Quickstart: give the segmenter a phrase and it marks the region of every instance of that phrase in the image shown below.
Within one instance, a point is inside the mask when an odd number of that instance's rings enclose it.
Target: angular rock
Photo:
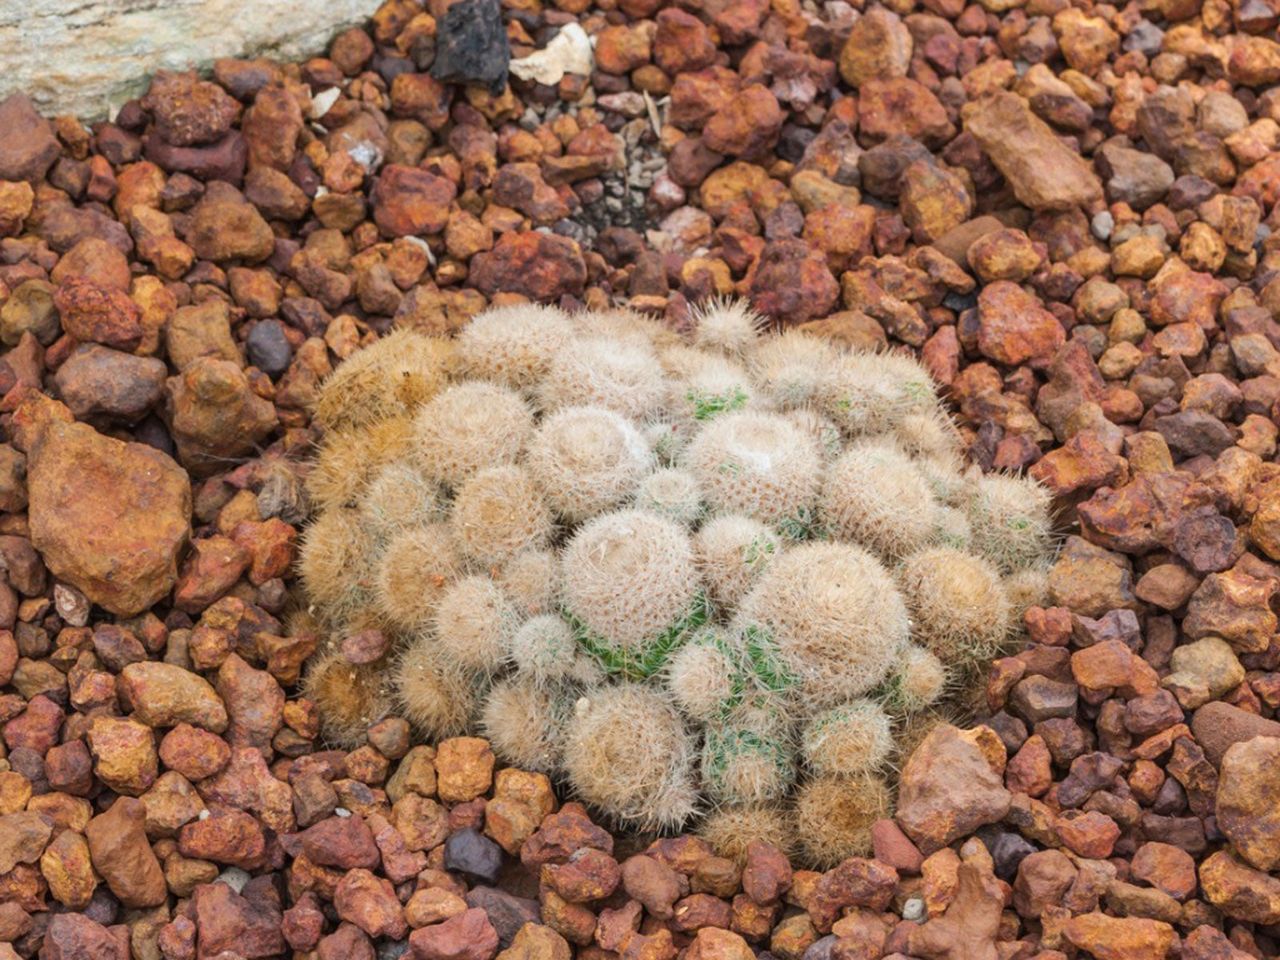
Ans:
[[[1076,153],[1065,147],[1050,127],[1032,113],[1026,101],[1012,92],[998,92],[966,104],[961,111],[966,132],[971,133],[1012,187],[1019,201],[1035,210],[1064,210],[1096,203],[1103,198],[1102,184],[1087,163]]]
[[[1259,870],[1271,871],[1280,863],[1280,808],[1275,801],[1280,794],[1280,737],[1256,737],[1250,740],[1233,744],[1222,757],[1215,808],[1218,826],[1243,860]]]
[[[905,765],[900,781],[898,807],[895,819],[926,856],[982,825],[999,821],[1008,811],[1012,797],[1001,782],[1006,751],[994,733],[986,726],[965,732],[945,723],[935,728],[917,748]]]
[[[226,709],[211,684],[199,675],[172,664],[152,661],[129,664],[121,672],[119,680],[121,697],[132,708],[134,718],[152,727],[173,727],[180,723],[187,723],[219,734],[228,726]]]
[[[160,865],[148,842],[145,831],[146,809],[141,801],[131,797],[121,797],[104,813],[92,819],[86,829],[86,837],[94,868],[105,880],[113,893],[127,906],[137,908],[157,906],[165,901],[168,891]]]
[[[149,446],[107,438],[86,425],[51,422],[45,429],[30,454],[28,469],[29,516],[32,541],[54,576],[75,586],[93,602],[120,616],[137,615],[165,595],[177,579],[177,558],[190,533],[191,492],[188,477],[169,457]]]

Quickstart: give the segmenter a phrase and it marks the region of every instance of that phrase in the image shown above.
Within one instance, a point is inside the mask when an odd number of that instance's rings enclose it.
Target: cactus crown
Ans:
[[[892,797],[885,775],[914,714],[938,708],[957,683],[1007,643],[1051,549],[1047,495],[1027,479],[964,472],[961,439],[924,368],[905,354],[851,352],[801,333],[769,334],[744,303],[716,302],[697,309],[688,336],[626,312],[569,314],[551,307],[511,305],[485,310],[448,343],[403,330],[352,357],[320,388],[319,421],[328,431],[308,481],[316,511],[299,564],[312,614],[332,640],[311,668],[311,685],[332,742],[357,744],[367,724],[397,710],[427,738],[481,730],[508,762],[547,771],[620,825],[642,830],[677,828],[698,817],[730,854],[741,852],[740,826],[819,859],[867,849],[867,828]],[[341,639],[374,626],[390,639],[384,660],[357,668],[341,660]],[[831,798],[839,798],[839,816],[824,815]]]

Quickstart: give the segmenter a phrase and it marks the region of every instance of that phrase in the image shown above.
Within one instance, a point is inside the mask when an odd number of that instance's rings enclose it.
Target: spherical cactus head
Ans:
[[[572,705],[558,697],[554,689],[520,677],[500,681],[489,691],[481,711],[479,723],[482,733],[491,741],[495,754],[504,762],[522,769],[550,774],[559,768],[565,723],[571,713]]]
[[[380,542],[387,542],[401,531],[444,519],[444,508],[438,485],[424,477],[411,462],[397,461],[383,466],[373,474],[360,502],[361,522],[366,524],[374,538]]]
[[[444,388],[454,363],[455,345],[449,341],[430,337],[408,330],[396,330],[352,355],[325,380],[318,393],[314,409],[315,424],[330,430],[366,426],[387,417],[409,415]]]
[[[963,445],[959,430],[949,415],[941,407],[909,413],[898,422],[892,434],[895,443],[914,460],[932,460],[945,469],[958,471],[962,462]]]
[[[459,332],[457,338],[457,359],[461,372],[473,380],[484,380],[518,390],[529,391],[544,377],[554,358],[570,341],[573,335],[573,325],[568,314],[556,307],[536,304],[516,304],[489,308],[474,317]]]
[[[518,613],[498,585],[486,575],[470,575],[457,580],[445,588],[436,607],[434,626],[437,652],[442,661],[463,670],[478,673],[491,673],[497,670],[506,658],[510,643],[519,623]]]
[[[820,776],[811,778],[799,787],[795,800],[796,829],[799,848],[806,862],[819,869],[828,869],[851,857],[869,855],[871,851],[871,827],[878,820],[889,816],[891,811],[891,792],[885,781],[875,773],[851,777]]]
[[[655,461],[653,452],[635,424],[614,412],[598,407],[570,407],[544,417],[529,444],[526,465],[553,511],[568,523],[579,523],[612,509],[634,496],[643,477],[651,471]]]
[[[641,420],[661,409],[666,393],[664,371],[652,346],[643,335],[624,336],[578,336],[554,356],[546,375],[536,387],[537,402],[542,410],[549,412],[572,406],[598,406],[635,420]]]
[[[1048,564],[1024,567],[1002,578],[1006,594],[1009,600],[1015,627],[1022,623],[1023,615],[1031,606],[1047,606],[1049,598]]]
[[[517,676],[543,686],[571,683],[589,686],[602,682],[603,673],[597,662],[578,647],[573,630],[560,616],[553,614],[541,614],[525,620],[514,632],[509,641],[508,660],[515,668]]]
[[[403,461],[409,454],[412,444],[412,421],[407,417],[393,417],[362,426],[329,432],[321,443],[315,460],[305,480],[308,497],[317,513],[360,506],[366,494],[366,489],[376,475],[387,465]]]
[[[423,634],[413,639],[401,652],[394,666],[392,677],[399,715],[408,720],[419,735],[430,741],[459,734],[467,729],[476,708],[476,691],[473,679],[455,666],[441,660],[431,634]]]
[[[705,522],[694,536],[694,549],[698,569],[718,608],[728,614],[733,611],[761,574],[783,549],[782,539],[773,529],[760,521],[741,514],[724,514]]]
[[[697,305],[692,310],[694,341],[698,346],[734,356],[743,355],[759,341],[761,331],[767,322],[764,317],[753,310],[746,300],[712,298]]]
[[[777,663],[803,701],[813,704],[830,704],[859,697],[879,684],[890,671],[910,629],[906,606],[888,572],[870,552],[849,543],[820,543],[798,545],[776,557],[741,604],[736,625],[745,642],[761,651],[752,657],[762,664]]]
[[[519,394],[509,388],[475,380],[451,386],[422,407],[414,418],[413,455],[417,465],[426,477],[450,487],[457,487],[472,474],[483,468],[513,463],[521,453],[533,430],[533,414]]]
[[[820,409],[851,436],[882,434],[895,429],[909,414],[931,412],[937,407],[936,388],[926,369],[912,358],[902,353],[854,353],[845,355],[829,367],[818,394]]]
[[[975,480],[968,506],[974,549],[1006,573],[1045,564],[1052,554],[1052,527],[1050,517],[1050,493],[1031,478],[1000,474],[989,474]]]
[[[1009,636],[1012,624],[1011,608],[996,568],[988,561],[955,548],[939,546],[924,549],[906,558],[898,572],[899,581],[912,613],[914,637],[942,660],[953,664],[988,659],[999,652]]]
[[[831,342],[792,329],[777,336],[761,338],[747,356],[748,369],[758,388],[774,407],[783,410],[801,409],[812,406],[821,399],[822,390],[841,353]]]
[[[875,771],[890,759],[893,749],[892,721],[879,704],[869,699],[857,699],[826,709],[814,715],[803,727],[801,737],[801,755],[809,770],[818,776],[854,776]]]
[[[829,469],[826,475],[821,502],[821,513],[824,524],[836,536],[865,546],[887,560],[895,560],[936,539],[942,519],[938,505],[927,482],[910,458],[892,443],[872,439],[851,444]]]
[[[787,807],[781,804],[762,804],[758,805],[723,805],[713,808],[698,826],[697,834],[710,845],[717,855],[744,865],[747,859],[748,849],[753,842],[769,843],[787,855],[793,851],[795,840],[794,816]]]
[[[754,389],[747,371],[739,364],[726,358],[682,348],[678,351],[671,351],[665,359],[672,372],[669,406],[674,416],[681,420],[702,423],[725,413],[743,409],[754,405],[753,397]]]
[[[303,680],[303,690],[306,697],[315,703],[321,726],[320,730],[323,740],[335,748],[351,750],[364,743],[368,728],[386,715],[393,704],[385,670],[378,664],[355,665],[336,652],[315,657],[309,662]]]
[[[703,512],[702,496],[695,477],[686,470],[674,468],[660,468],[642,479],[635,500],[635,506],[639,509],[665,517],[687,528],[691,528],[699,519]]]
[[[673,654],[664,672],[664,680],[676,703],[684,714],[700,724],[723,720],[742,699],[745,687],[743,655],[732,636],[721,627],[703,627]]]
[[[450,519],[456,543],[463,556],[474,563],[486,567],[498,566],[523,552],[542,549],[549,541],[553,528],[552,516],[541,493],[523,466],[507,464],[482,469],[469,476],[457,489]]]
[[[565,774],[574,794],[621,825],[642,831],[679,828],[695,813],[698,792],[692,774],[697,750],[684,722],[666,696],[654,688],[632,683],[597,688],[575,704],[574,718],[567,723],[563,760]]]
[[[912,642],[904,647],[893,673],[879,691],[879,699],[887,711],[895,716],[902,716],[922,710],[938,702],[945,696],[952,681],[951,673],[943,662],[931,651]]]
[[[495,574],[495,578],[521,617],[531,617],[552,612],[556,609],[559,574],[559,561],[557,555],[550,549],[524,551],[509,559]]]
[[[760,804],[783,799],[794,782],[796,773],[794,756],[788,744],[767,727],[760,730],[730,722],[709,725],[705,731],[701,763],[702,782],[704,790],[713,802],[729,804]]]
[[[442,596],[460,569],[460,562],[450,528],[445,523],[429,523],[421,526],[405,529],[390,540],[375,567],[373,579],[373,597],[376,610],[389,626],[401,631],[410,632],[422,630],[430,624]],[[346,575],[350,577],[356,567],[349,568]]]
[[[331,628],[337,628],[369,605],[371,598],[370,585],[353,571],[368,570],[376,555],[376,545],[367,526],[362,523],[359,511],[343,508],[326,511],[307,526],[302,538],[298,569],[315,615]]]
[[[575,638],[611,672],[635,678],[648,677],[662,668],[673,650],[706,621],[711,611],[699,587],[688,533],[672,521],[647,512],[628,509],[599,517],[581,526],[567,544],[562,557],[562,595],[565,609],[575,628]]]
[[[812,515],[821,482],[822,459],[816,443],[784,415],[745,410],[722,414],[707,422],[690,442],[682,464],[694,474],[711,508],[716,512],[743,514],[772,526],[798,523]]]

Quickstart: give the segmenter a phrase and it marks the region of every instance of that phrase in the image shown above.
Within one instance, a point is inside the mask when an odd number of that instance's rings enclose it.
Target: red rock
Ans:
[[[281,903],[268,877],[260,877],[246,885],[240,894],[224,883],[201,884],[193,893],[192,908],[197,927],[201,960],[213,960],[228,953],[251,960],[281,955],[287,950],[281,928],[282,924]]]
[[[807,909],[814,928],[820,933],[828,932],[847,907],[862,907],[877,911],[885,910],[897,882],[897,871],[878,861],[855,857],[846,860],[820,877],[814,885],[807,901]]]
[[[538,301],[554,300],[565,294],[580,295],[587,280],[586,266],[577,243],[565,237],[537,232],[512,232],[501,235],[492,250],[474,255],[471,264],[470,279],[481,292],[490,297],[499,292],[519,294]]]
[[[156,906],[165,902],[168,890],[160,865],[148,842],[144,829],[146,809],[142,801],[129,797],[119,797],[107,811],[90,821],[85,832],[94,869],[104,878],[113,893],[125,906],[139,908]]]
[[[169,143],[178,146],[200,145],[217,141],[227,133],[239,113],[239,104],[216,83],[200,80],[194,72],[180,73],[160,71],[152,79],[150,88],[141,101],[143,108],[152,112],[157,133]]]
[[[784,239],[767,244],[753,273],[750,290],[751,301],[756,310],[785,324],[799,324],[829,314],[839,298],[839,288],[823,257],[800,239]]]
[[[705,25],[694,16],[680,9],[672,7],[662,10],[657,17],[657,27],[653,42],[653,57],[657,65],[672,76],[699,70],[711,65],[714,61],[716,50]]]
[[[353,923],[372,938],[388,937],[394,939],[402,939],[408,930],[401,906],[389,881],[374,875],[367,870],[358,868],[348,871],[339,883],[334,893],[334,906],[340,918]]]
[[[287,170],[295,157],[297,140],[304,127],[302,112],[295,97],[284,86],[267,86],[257,92],[252,106],[246,111],[241,128],[247,148],[249,167],[267,166],[280,170]]]
[[[266,850],[266,839],[261,826],[253,816],[238,810],[220,810],[214,809],[209,817],[185,824],[178,832],[178,847],[183,856],[239,867],[246,870],[258,869],[262,865]]]
[[[1055,316],[1044,308],[1036,297],[1009,281],[996,281],[983,288],[978,299],[979,322],[978,345],[983,355],[1004,364],[1015,365],[1031,360],[1048,360],[1065,342],[1065,332]]]
[[[933,149],[939,148],[953,136],[955,131],[937,97],[926,87],[914,80],[904,77],[893,79],[876,79],[867,81],[860,89],[859,106],[861,132],[869,141],[878,142],[903,133]]]
[[[112,931],[81,913],[61,913],[52,917],[46,930],[40,956],[43,960],[130,960],[130,951],[127,938],[118,937]]]
[[[497,936],[483,909],[471,908],[462,913],[442,922],[413,931],[409,937],[410,949],[415,960],[490,960],[496,955],[499,943]]]
[[[263,750],[269,744],[282,723],[285,695],[276,680],[267,672],[253,669],[241,658],[233,653],[220,665],[215,686],[226,707],[230,721],[226,739],[234,746],[253,746]]]
[[[456,188],[451,181],[424,170],[393,164],[383,169],[370,195],[375,221],[384,235],[394,237],[439,233],[448,221],[449,207],[456,195]]]
[[[761,156],[775,145],[785,117],[775,96],[764,86],[753,84],[745,87],[712,115],[703,128],[702,141],[706,148],[724,155],[749,158]]]
[[[63,327],[69,335],[81,341],[92,341],[126,351],[134,350],[142,342],[143,332],[140,307],[125,293],[88,279],[73,277],[58,287],[54,295],[54,302],[61,316]]]

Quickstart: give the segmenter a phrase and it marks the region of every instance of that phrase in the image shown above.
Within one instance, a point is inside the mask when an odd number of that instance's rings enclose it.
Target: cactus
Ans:
[[[355,354],[320,387],[316,423],[325,430],[306,483],[314,515],[299,554],[309,629],[327,635],[303,680],[321,712],[323,736],[336,745],[356,747],[370,724],[395,711],[424,739],[483,732],[503,761],[544,772],[620,827],[649,832],[695,824],[716,849],[740,860],[750,840],[765,839],[820,866],[868,849],[869,825],[891,808],[889,774],[921,732],[983,692],[983,660],[999,651],[1027,606],[1043,596],[1051,540],[1047,493],[1028,480],[965,471],[961,433],[946,414],[923,367],[904,354],[855,352],[799,332],[769,333],[745,304],[723,301],[695,307],[687,335],[627,310],[567,312],[530,304],[501,305],[480,313],[450,343],[401,330]],[[390,651],[374,664],[349,664],[339,640],[368,628],[384,632]]]

